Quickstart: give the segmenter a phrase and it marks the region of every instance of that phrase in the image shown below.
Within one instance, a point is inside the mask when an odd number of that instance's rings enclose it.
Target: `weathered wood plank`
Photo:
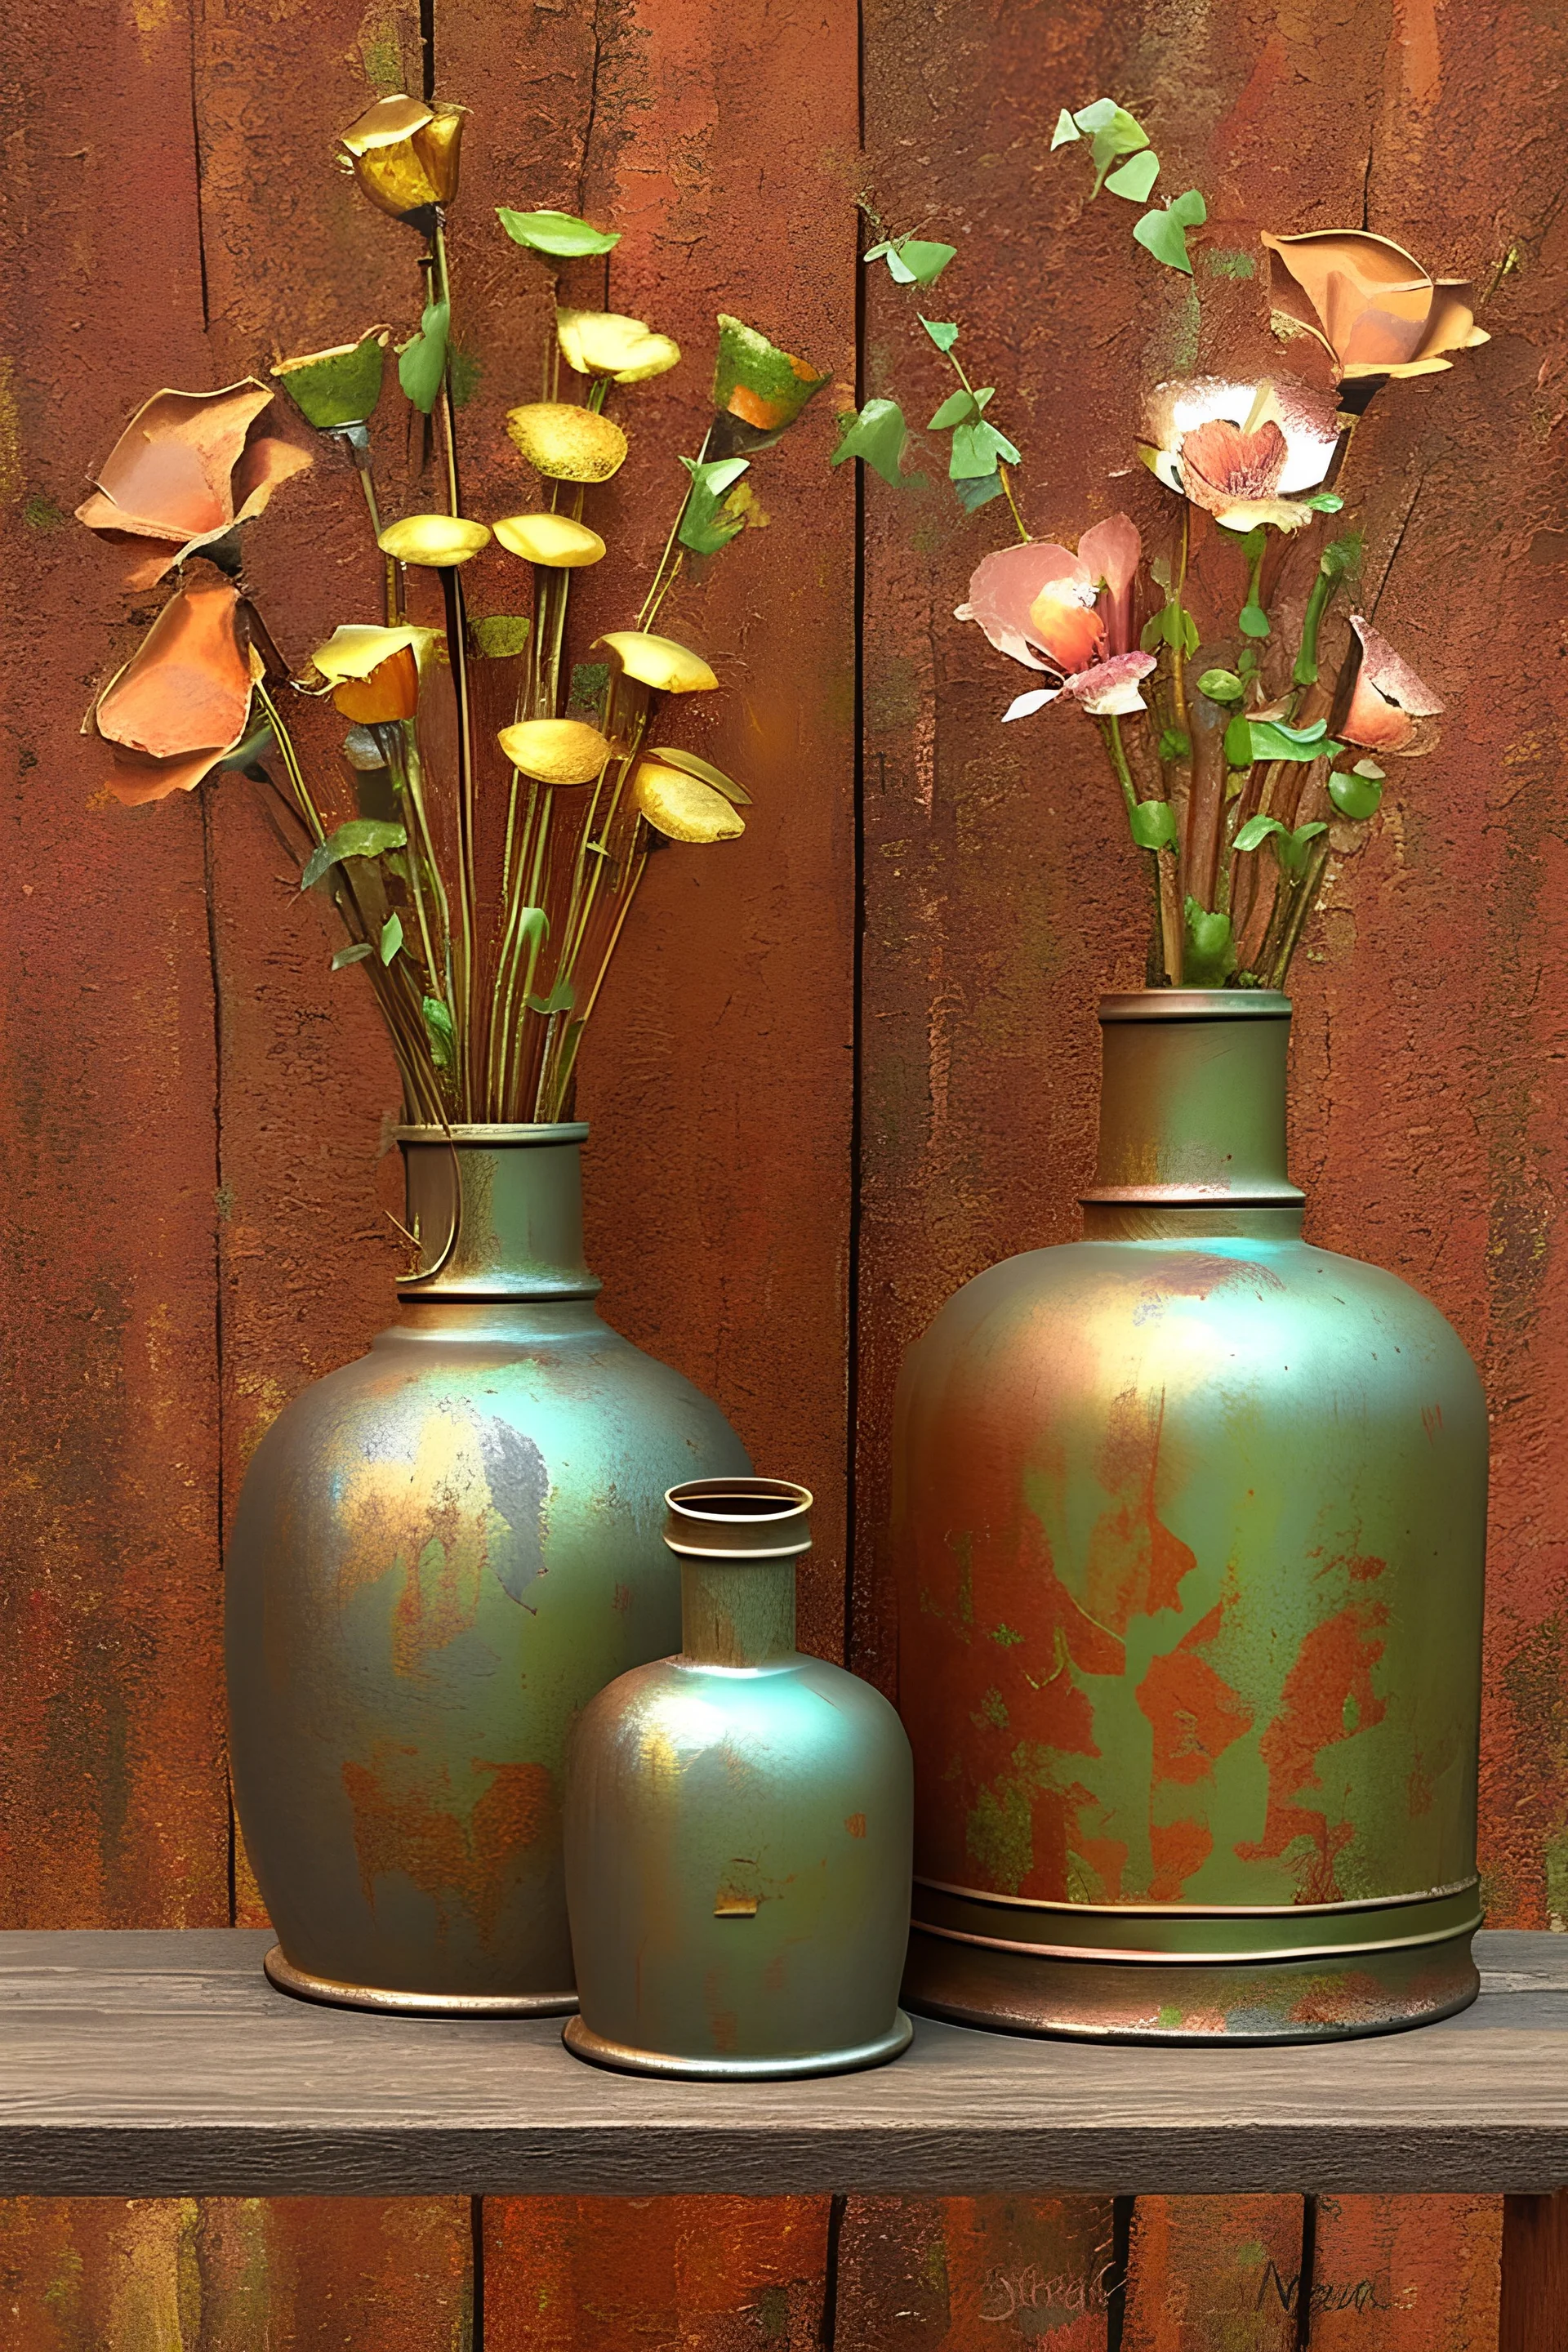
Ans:
[[[1339,2045],[1220,2051],[1040,2042],[921,2022],[908,2056],[871,2074],[812,2082],[714,2086],[609,2074],[570,2059],[552,2021],[471,2023],[389,2018],[297,2003],[271,1991],[258,1971],[262,1934],[0,1936],[0,2001],[7,2060],[0,2084],[0,2190],[45,2193],[654,2194],[1072,2195],[1179,2194],[1199,2180],[1215,2193],[1488,2191],[1553,2189],[1568,2181],[1568,1951],[1547,1935],[1490,1937],[1486,1956],[1506,1963],[1474,2010],[1417,2033]]]
[[[1494,2352],[1499,2334],[1499,2267],[1503,2210],[1496,2198],[1324,2197],[1315,2200],[1311,2277],[1307,2284],[1312,2352]]]
[[[1223,2200],[1202,2196],[1138,2198],[1132,2222],[1122,2344],[1125,2352],[1297,2352],[1296,2303],[1302,2260],[1303,2200],[1299,2197],[1245,2195]]]
[[[1568,2346],[1568,2195],[1561,2193],[1551,2196],[1510,2196],[1504,2200],[1501,2247],[1500,2352],[1563,2352]]]
[[[0,2307],[7,2352],[258,2352],[265,2346],[289,2347],[289,2352],[341,2352],[344,2346],[372,2342],[379,2352],[472,2352],[469,2200],[335,2200],[24,2199],[0,2206]]]
[[[815,2352],[821,2344],[827,2277],[829,2200],[673,2196],[609,2200],[561,2197],[488,2200],[484,2210],[485,2352],[619,2352],[629,2343],[665,2352],[746,2352],[767,2344],[785,2352]]]
[[[837,2243],[835,2343],[863,2352],[978,2352],[987,2346],[1045,2345],[1052,2352],[1106,2352],[1113,2210],[1109,2199],[848,2197],[845,2201]]]

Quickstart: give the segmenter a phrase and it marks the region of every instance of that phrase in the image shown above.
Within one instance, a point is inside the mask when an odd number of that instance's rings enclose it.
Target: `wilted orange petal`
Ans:
[[[96,707],[98,730],[107,739],[161,759],[217,750],[216,756],[242,738],[251,695],[250,667],[235,626],[238,592],[230,581],[217,578],[185,584],[171,600],[132,661]]]
[[[106,787],[124,805],[139,805],[166,798],[177,791],[192,791],[234,748],[232,742],[177,759],[142,760],[117,745],[110,746],[114,765]]]
[[[252,378],[212,393],[190,394],[168,389],[154,394],[133,417],[97,476],[98,484],[126,517],[182,541],[226,524],[234,517],[229,478],[241,454],[250,425],[272,399],[271,392]],[[136,527],[122,518],[120,528]]]
[[[415,715],[417,706],[419,677],[415,651],[405,646],[381,663],[365,678],[346,678],[334,688],[331,698],[336,710],[353,721],[366,725],[408,719]]]
[[[248,520],[264,509],[275,489],[287,478],[310,467],[314,461],[310,452],[273,437],[259,437],[244,451],[233,472],[233,491],[236,521]]]

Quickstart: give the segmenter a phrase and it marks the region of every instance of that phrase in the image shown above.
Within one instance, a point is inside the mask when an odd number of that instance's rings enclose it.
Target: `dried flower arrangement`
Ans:
[[[302,887],[330,892],[349,937],[333,966],[360,963],[371,980],[395,1053],[411,1122],[554,1120],[569,1109],[579,1047],[655,839],[710,845],[743,832],[744,789],[697,754],[664,741],[666,699],[717,688],[708,662],[654,626],[689,557],[713,556],[744,528],[746,492],[736,488],[754,455],[774,445],[826,379],[736,319],[720,316],[711,425],[681,487],[664,550],[630,622],[595,642],[602,659],[573,667],[566,656],[573,574],[607,553],[584,509],[626,457],[627,433],[608,411],[616,394],[676,366],[679,346],[636,318],[559,307],[545,397],[510,409],[508,434],[537,480],[539,503],[488,524],[464,515],[450,373],[453,301],[443,224],[458,190],[464,109],[395,95],[379,100],[342,135],[342,160],[370,203],[421,237],[422,318],[397,357],[401,393],[439,431],[446,510],[383,521],[371,445],[390,337],[378,326],[335,348],[280,361],[271,372],[309,425],[353,460],[382,562],[382,615],[345,621],[293,676],[242,583],[241,531],[312,456],[254,430],[274,394],[254,379],[211,393],[158,392],[127,425],[78,516],[100,536],[139,555],[126,584],[144,588],[176,572],[175,592],[132,659],[100,693],[86,723],[110,757],[109,792],[134,805],[239,769],[264,784],[299,838]],[[500,209],[501,229],[548,266],[611,250],[619,237],[564,212]],[[462,567],[493,541],[529,570],[529,613],[476,622],[466,610]],[[309,776],[286,715],[290,691],[327,697],[349,724],[337,778]],[[586,381],[583,399],[562,394],[561,368]]]
[[[994,646],[1042,678],[1002,714],[1017,722],[1063,697],[1098,722],[1134,844],[1151,858],[1154,902],[1147,978],[1151,984],[1280,988],[1326,877],[1332,829],[1365,824],[1380,808],[1386,757],[1428,751],[1439,701],[1362,612],[1349,612],[1339,659],[1322,651],[1323,625],[1361,567],[1361,533],[1327,530],[1345,503],[1339,483],[1355,425],[1383,384],[1449,368],[1452,354],[1489,340],[1475,323],[1468,285],[1435,278],[1396,244],[1363,229],[1265,236],[1275,332],[1299,346],[1305,371],[1288,378],[1272,361],[1240,381],[1205,377],[1155,385],[1144,404],[1138,455],[1182,506],[1172,546],[1146,562],[1140,530],[1121,512],[1082,532],[1074,547],[1030,536],[1013,478],[1021,452],[989,415],[994,387],[973,385],[958,355],[961,326],[917,313],[921,328],[959,377],[926,429],[948,435],[952,487],[967,512],[1005,499],[1017,541],[983,557],[955,617],[976,624]],[[1141,123],[1113,100],[1060,113],[1052,148],[1088,142],[1095,185],[1138,205],[1149,199],[1161,166]],[[877,397],[842,422],[834,464],[858,457],[896,487],[905,480],[909,430],[899,403]],[[1208,218],[1202,193],[1192,188],[1134,223],[1133,238],[1160,264],[1192,276],[1188,239]],[[957,249],[931,239],[883,237],[863,257],[917,291],[942,276]],[[1201,541],[1206,557],[1229,550],[1232,626],[1205,640],[1188,591]],[[1299,617],[1293,646],[1281,643],[1277,622],[1293,602]]]

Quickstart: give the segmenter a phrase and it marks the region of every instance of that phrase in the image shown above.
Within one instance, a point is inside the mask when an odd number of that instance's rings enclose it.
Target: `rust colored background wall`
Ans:
[[[21,0],[0,57],[5,151],[0,367],[0,611],[13,791],[5,810],[0,1334],[9,1400],[0,1434],[0,1915],[7,1924],[213,1924],[254,1914],[228,1823],[217,1657],[220,1536],[250,1446],[302,1383],[358,1352],[388,1312],[391,1069],[357,975],[327,973],[328,942],[240,782],[133,814],[103,804],[77,719],[141,630],[70,510],[128,410],[156,383],[212,384],[411,311],[409,241],[331,172],[331,139],[374,89],[428,87],[474,108],[454,250],[476,395],[465,415],[472,506],[500,512],[512,478],[498,415],[536,383],[546,322],[539,278],[492,227],[495,201],[584,209],[626,236],[574,289],[672,329],[694,361],[655,390],[642,440],[698,415],[712,312],[732,306],[855,387],[937,399],[937,368],[880,269],[858,282],[856,206],[961,246],[942,294],[986,380],[1017,391],[1031,525],[1060,536],[1155,489],[1122,477],[1140,384],[1267,341],[1256,232],[1367,223],[1482,287],[1491,344],[1447,377],[1380,397],[1354,455],[1373,587],[1398,546],[1378,615],[1450,706],[1439,757],[1408,772],[1298,970],[1296,1162],[1318,1238],[1391,1265],[1436,1297],[1484,1364],[1497,1417],[1483,1853],[1494,1922],[1568,1923],[1568,1517],[1560,1435],[1568,1261],[1556,1223],[1568,1114],[1568,857],[1562,842],[1568,272],[1562,140],[1568,23],[1549,0],[85,0],[72,14]],[[713,739],[755,783],[757,808],[734,854],[657,860],[584,1066],[592,1245],[611,1319],[717,1394],[765,1465],[808,1478],[822,1500],[805,1638],[886,1678],[889,1622],[876,1560],[898,1353],[959,1281],[1012,1249],[1068,1236],[1091,1146],[1096,992],[1137,980],[1142,896],[1088,730],[1062,710],[1000,737],[996,664],[947,618],[993,529],[927,493],[827,474],[827,401],[758,478],[770,513],[681,614],[731,685]],[[80,2206],[26,2200],[0,2210],[0,2335],[26,2352],[448,2351],[474,2342],[477,2293],[491,2350],[789,2345],[1184,2352],[1305,2342],[1381,2352],[1480,2352],[1497,2343],[1499,2209],[1489,2200],[799,2200],[752,2208],[559,2200]],[[1154,268],[1047,139],[1058,110],[1110,90],[1145,116],[1174,186],[1200,184],[1212,210],[1193,288]],[[331,457],[254,534],[253,577],[295,659],[371,592],[352,481]],[[862,742],[856,744],[857,548],[863,549]],[[662,511],[639,450],[622,506]]]

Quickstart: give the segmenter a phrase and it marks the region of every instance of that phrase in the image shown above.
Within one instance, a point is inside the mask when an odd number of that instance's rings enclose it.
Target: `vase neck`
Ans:
[[[1102,1080],[1099,1155],[1093,1184],[1083,1197],[1087,1234],[1248,1230],[1258,1213],[1266,1214],[1270,1231],[1299,1223],[1303,1194],[1289,1181],[1286,1165],[1287,1066],[1290,1004],[1273,991],[1151,991],[1101,1000]]]
[[[732,1668],[754,1668],[783,1661],[795,1654],[795,1571],[797,1560],[809,1548],[810,1493],[790,1482],[744,1476],[690,1481],[668,1492],[665,1542],[682,1562],[682,1657],[689,1664]]]
[[[398,1282],[399,1297],[439,1302],[592,1299],[602,1286],[584,1262],[580,1145],[589,1130],[584,1123],[536,1126],[469,1126],[400,1129],[397,1139],[405,1160],[408,1229],[421,1245],[420,1268]]]

